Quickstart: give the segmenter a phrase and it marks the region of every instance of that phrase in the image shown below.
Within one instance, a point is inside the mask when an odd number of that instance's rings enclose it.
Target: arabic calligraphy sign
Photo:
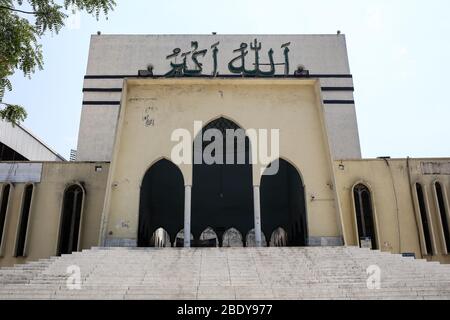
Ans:
[[[256,39],[250,44],[244,42],[240,44],[239,48],[232,51],[238,55],[228,62],[228,69],[230,73],[244,76],[265,77],[275,76],[277,67],[278,66],[284,67],[284,75],[290,75],[289,55],[291,42],[284,43],[280,47],[283,53],[284,61],[274,62],[274,50],[270,48],[263,60],[262,44]],[[207,58],[212,59],[212,64],[213,68],[211,76],[219,76],[218,70],[219,48],[220,42],[216,42],[207,49],[199,49],[199,45],[197,41],[191,41],[191,51],[184,52],[179,48],[175,48],[172,53],[166,56],[166,60],[171,60],[170,64],[171,70],[164,75],[167,77],[177,77],[203,75],[203,65],[202,61]],[[208,50],[212,51],[211,57],[207,57]],[[249,62],[250,60],[254,63]]]

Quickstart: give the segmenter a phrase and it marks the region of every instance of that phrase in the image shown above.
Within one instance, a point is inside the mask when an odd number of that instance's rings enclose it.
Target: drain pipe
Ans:
[[[402,251],[401,238],[401,231],[399,217],[399,210],[398,199],[395,184],[394,178],[393,174],[392,169],[389,162],[387,158],[382,158],[385,162],[389,170],[390,175],[392,184],[396,206],[397,230],[398,228],[398,237],[399,253],[403,252]]]
[[[408,178],[408,182],[410,186],[410,195],[411,201],[413,208],[414,220],[417,231],[417,236],[420,252],[421,254],[422,252],[422,247],[420,235],[420,230],[419,226],[415,209],[414,198],[413,194],[414,190],[413,183],[412,185],[412,180],[410,166],[410,157],[408,156],[406,161],[407,165]]]

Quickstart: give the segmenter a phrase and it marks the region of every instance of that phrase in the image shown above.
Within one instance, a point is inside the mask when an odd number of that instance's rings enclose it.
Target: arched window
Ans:
[[[3,238],[5,231],[6,216],[8,212],[9,196],[11,192],[11,184],[7,184],[3,186],[3,189],[1,193],[0,214],[0,249],[2,248]]]
[[[256,240],[255,233],[255,229],[251,229],[247,234],[246,239],[246,247],[256,247]],[[267,246],[267,242],[265,236],[265,235],[262,231],[261,234],[261,245],[262,247],[266,247]]]
[[[442,186],[439,182],[434,183],[439,213],[443,230],[444,238],[447,250],[447,253],[450,249],[450,225],[448,224],[447,209],[445,204],[444,195],[443,191]]]
[[[5,184],[1,193],[0,214],[0,250],[1,250],[4,238],[5,231],[6,225],[5,226],[9,202],[11,188],[11,184]]]
[[[25,186],[22,201],[21,212],[18,229],[16,244],[15,257],[24,257],[26,254],[26,247],[29,219],[31,208],[32,199],[33,193],[34,186],[30,184]]]
[[[283,228],[279,227],[272,232],[270,242],[270,247],[285,247],[287,246],[289,242],[288,239],[288,235],[286,231]]]
[[[198,243],[198,247],[218,247],[219,243],[217,235],[214,230],[210,227],[209,227],[204,230],[200,236]]]
[[[223,235],[223,241],[222,243],[223,247],[243,247],[243,242],[242,235],[238,230],[234,228],[229,228]]]
[[[365,244],[369,244],[372,249],[377,249],[377,243],[375,226],[372,201],[372,197],[370,191],[364,184],[359,184],[354,187],[353,191],[358,234],[359,238],[358,241],[360,246],[364,246]]]
[[[63,197],[63,201],[58,246],[58,255],[65,254],[70,254],[79,250],[79,242],[80,238],[81,224],[84,200],[84,189],[79,185],[72,185],[65,190]]]
[[[428,215],[422,186],[418,183],[416,183],[416,191],[418,200],[419,208],[419,212],[423,229],[424,236],[426,248],[426,254],[432,255],[433,253],[432,243],[431,236],[430,223],[428,219]]]

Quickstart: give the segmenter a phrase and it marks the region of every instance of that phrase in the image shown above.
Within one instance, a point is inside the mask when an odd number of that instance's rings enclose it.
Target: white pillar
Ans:
[[[185,186],[185,198],[184,219],[184,247],[188,249],[191,245],[190,241],[191,229],[191,191],[192,187],[190,186]]]
[[[260,201],[260,187],[258,186],[254,186],[254,221],[255,237],[256,247],[262,247],[261,224]]]

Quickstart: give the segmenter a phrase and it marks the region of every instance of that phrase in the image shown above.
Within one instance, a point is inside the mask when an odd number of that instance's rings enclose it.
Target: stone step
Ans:
[[[0,269],[0,299],[227,299],[376,299],[450,299],[450,266],[404,257],[383,252],[353,247],[311,248],[199,248],[189,249],[169,248],[165,249],[95,248],[72,254],[49,258],[11,268]],[[381,290],[368,290],[366,268],[371,265],[378,265],[381,270]],[[67,285],[67,267],[73,265],[80,266],[82,290],[68,290]]]

